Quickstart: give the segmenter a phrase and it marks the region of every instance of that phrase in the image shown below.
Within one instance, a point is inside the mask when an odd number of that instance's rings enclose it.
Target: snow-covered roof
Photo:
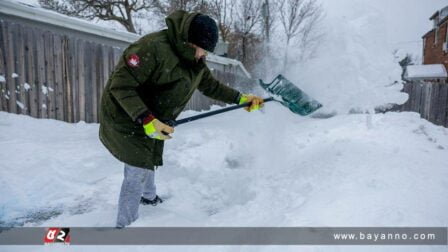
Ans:
[[[208,62],[213,62],[218,64],[234,66],[235,67],[239,67],[244,74],[247,78],[251,78],[251,77],[250,73],[246,70],[243,64],[239,61],[234,59],[223,57],[213,54],[209,54],[206,58]]]
[[[131,43],[137,40],[140,36],[137,34],[121,31],[114,30],[110,28],[96,24],[77,18],[71,17],[48,10],[33,5],[15,1],[7,0],[0,0],[0,13],[11,16],[19,17],[37,22],[50,24],[56,26],[99,36],[125,42]]]
[[[439,18],[437,19],[441,20],[448,16],[448,6],[447,6],[443,8],[442,9],[435,12],[430,18],[430,20],[432,20],[436,18]]]
[[[447,78],[448,76],[445,66],[442,64],[431,64],[427,65],[410,65],[406,67],[405,75],[406,79],[412,80],[423,79],[436,79]]]

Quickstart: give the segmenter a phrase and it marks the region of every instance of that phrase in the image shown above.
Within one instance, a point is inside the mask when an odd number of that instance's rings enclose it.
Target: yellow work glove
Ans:
[[[239,104],[248,103],[246,102],[251,102],[251,105],[247,107],[243,108],[247,111],[250,112],[260,109],[263,105],[263,101],[264,102],[263,98],[250,94],[242,94],[240,98]]]
[[[168,134],[170,134],[174,132],[174,128],[167,125],[161,122],[152,115],[150,114],[143,119],[143,127],[146,135],[147,135],[151,138],[161,140],[165,140],[173,138]],[[168,133],[164,134],[163,132]]]

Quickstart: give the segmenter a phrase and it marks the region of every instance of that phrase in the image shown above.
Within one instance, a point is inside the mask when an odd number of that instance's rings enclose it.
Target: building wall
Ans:
[[[448,69],[448,53],[443,51],[443,43],[448,42],[447,36],[448,18],[443,23],[439,24],[437,39],[437,43],[435,43],[435,39],[436,29],[434,29],[426,34],[423,38],[424,40],[424,49],[423,53],[424,55],[423,60],[423,64],[444,64],[446,69]]]

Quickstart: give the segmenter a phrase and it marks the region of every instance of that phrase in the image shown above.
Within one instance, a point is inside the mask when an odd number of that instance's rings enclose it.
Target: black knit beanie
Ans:
[[[189,42],[190,42],[208,51],[213,52],[216,46],[218,39],[218,28],[215,21],[207,15],[199,14],[193,18],[189,28],[188,38]]]

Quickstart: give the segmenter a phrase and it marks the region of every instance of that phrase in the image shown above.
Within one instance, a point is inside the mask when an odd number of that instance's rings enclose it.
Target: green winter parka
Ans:
[[[150,169],[164,164],[162,158],[164,141],[153,139],[145,135],[142,125],[137,122],[137,118],[148,111],[161,121],[175,120],[182,111],[196,89],[208,97],[228,103],[237,103],[239,92],[221,83],[214,78],[204,62],[194,60],[195,50],[187,45],[189,24],[198,13],[188,13],[184,11],[177,11],[166,18],[167,29],[146,35],[125,49],[106,85],[101,100],[99,138],[104,145],[115,157],[121,161],[134,166]]]

